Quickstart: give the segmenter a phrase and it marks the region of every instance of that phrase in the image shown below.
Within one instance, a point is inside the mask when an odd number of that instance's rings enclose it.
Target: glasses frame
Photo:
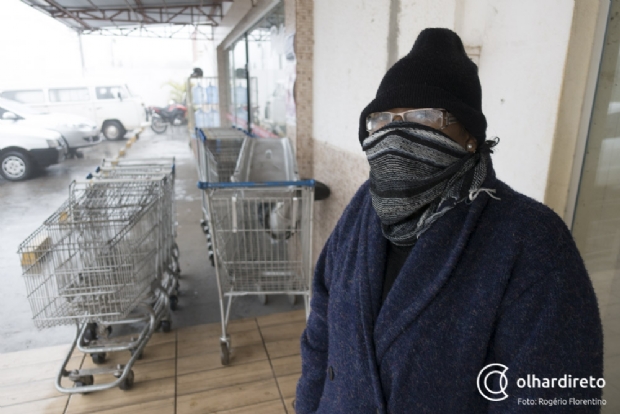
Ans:
[[[396,113],[384,111],[380,112],[374,112],[368,115],[366,119],[366,126],[367,132],[375,131],[383,127],[378,128],[374,129],[368,129],[368,122],[370,117],[377,114],[390,114],[390,119],[384,126],[388,124],[393,122],[395,116],[400,116],[403,121],[405,120],[404,114],[420,111],[426,111],[430,110],[437,111],[441,112],[442,115],[441,120],[441,125],[439,130],[443,130],[450,125],[458,122],[458,120],[450,113],[447,110],[438,108],[420,108],[416,109],[413,109]]]

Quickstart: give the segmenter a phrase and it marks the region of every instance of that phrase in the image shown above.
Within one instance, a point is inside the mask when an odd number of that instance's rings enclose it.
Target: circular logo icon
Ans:
[[[488,400],[493,401],[501,401],[507,398],[509,396],[505,391],[508,385],[508,380],[506,374],[505,374],[508,369],[505,365],[497,363],[492,363],[482,368],[477,377],[477,386],[481,395]]]

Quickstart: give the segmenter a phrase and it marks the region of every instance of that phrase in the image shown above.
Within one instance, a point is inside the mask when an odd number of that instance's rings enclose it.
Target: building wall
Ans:
[[[380,81],[386,70],[388,54],[387,42],[390,19],[390,0],[380,0],[353,2],[332,2],[325,0],[314,0],[314,58],[313,67],[314,89],[312,102],[314,118],[312,132],[314,140],[314,178],[327,184],[332,191],[329,199],[315,203],[313,254],[316,258],[345,207],[357,189],[368,177],[368,165],[358,139],[358,122],[360,112],[373,97]]]
[[[420,31],[427,27],[445,27],[456,31],[461,37],[471,58],[478,63],[483,92],[483,109],[488,121],[487,137],[500,136],[501,142],[493,156],[497,176],[516,190],[544,202],[554,139],[561,141],[563,137],[556,137],[556,124],[558,118],[575,5],[573,0],[523,0],[518,2],[507,0],[381,0],[350,3],[314,0],[314,89],[313,100],[314,176],[332,187],[332,198],[319,203],[315,218],[317,239],[315,245],[321,246],[356,189],[368,176],[368,167],[358,140],[358,117],[363,108],[372,100],[381,79],[396,57],[400,58],[409,51]]]

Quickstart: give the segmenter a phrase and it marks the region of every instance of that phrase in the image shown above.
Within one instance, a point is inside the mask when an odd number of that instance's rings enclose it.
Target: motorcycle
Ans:
[[[151,117],[151,128],[155,133],[160,134],[164,133],[167,129],[168,125],[172,125],[176,126],[186,124],[187,122],[186,113],[187,115],[187,109],[184,105],[171,101],[167,107],[158,107],[152,106],[147,108]]]

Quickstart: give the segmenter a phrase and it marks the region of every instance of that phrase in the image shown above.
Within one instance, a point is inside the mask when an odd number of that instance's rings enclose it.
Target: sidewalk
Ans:
[[[126,392],[117,388],[87,395],[78,394],[70,396],[58,393],[53,386],[57,370],[69,349],[69,345],[0,354],[0,411],[4,414],[61,414],[88,413],[113,414],[128,413],[179,414],[192,413],[263,414],[294,413],[292,406],[296,384],[301,372],[299,338],[305,326],[304,310],[233,321],[230,325],[232,349],[230,366],[222,367],[219,355],[219,324],[198,325],[167,333],[156,333],[145,349],[143,358],[134,365],[135,380],[134,387]],[[90,357],[76,354],[71,361],[71,368],[92,367]],[[120,353],[115,356],[120,364],[127,353]]]

